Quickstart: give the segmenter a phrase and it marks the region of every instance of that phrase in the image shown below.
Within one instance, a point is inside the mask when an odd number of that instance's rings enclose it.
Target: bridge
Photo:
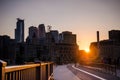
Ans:
[[[53,72],[53,63],[51,62],[41,63],[43,62],[38,63],[28,64],[22,65],[8,66],[7,67],[7,63],[1,60],[0,61],[0,80],[48,80],[49,78]]]
[[[33,63],[21,65],[7,66],[7,63],[1,60],[0,61],[0,80],[120,80],[120,70],[117,70],[115,66],[104,64],[92,64],[92,67],[91,65],[87,65],[85,66],[86,65],[73,64],[61,65],[55,66],[54,63],[50,62],[45,62]]]

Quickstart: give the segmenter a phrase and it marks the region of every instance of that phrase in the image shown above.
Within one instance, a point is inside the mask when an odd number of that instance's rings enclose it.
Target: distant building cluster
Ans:
[[[34,62],[41,61],[53,61],[59,64],[62,64],[71,63],[75,61],[76,54],[78,53],[78,46],[76,42],[76,34],[72,34],[72,32],[66,31],[59,33],[58,30],[51,30],[51,26],[48,26],[48,32],[46,32],[44,24],[40,24],[38,27],[32,26],[29,27],[29,34],[25,42],[24,39],[24,20],[23,20],[19,18],[17,20],[15,32],[15,39],[12,39],[8,36],[0,36],[0,59],[2,59],[8,62],[8,64],[22,64],[26,62],[31,62],[36,61]]]
[[[91,52],[95,54],[95,55],[98,54],[99,54],[99,58],[103,63],[114,64],[120,64],[120,30],[112,30],[110,31],[109,32],[109,39],[105,40],[100,40],[102,41],[97,40],[97,42],[92,42],[90,46],[90,48]]]

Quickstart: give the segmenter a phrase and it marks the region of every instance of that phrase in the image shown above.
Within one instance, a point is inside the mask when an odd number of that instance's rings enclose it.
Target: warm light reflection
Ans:
[[[87,53],[91,52],[90,51],[89,48],[86,48],[85,51]]]
[[[89,51],[89,48],[84,49],[86,50],[81,50],[79,56],[79,60],[80,64],[90,64],[96,61],[99,61],[99,55],[97,51],[98,50],[94,50],[90,49]]]

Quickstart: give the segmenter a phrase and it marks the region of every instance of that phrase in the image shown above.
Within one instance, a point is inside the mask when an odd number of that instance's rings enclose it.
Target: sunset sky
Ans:
[[[90,43],[94,41],[96,41],[96,31],[99,30],[100,32],[100,40],[107,39],[108,39],[108,31],[113,29],[118,30],[120,30],[120,0],[0,0],[0,35],[8,35],[12,37],[10,38],[14,38],[14,30],[16,27],[16,18],[20,18],[25,19],[25,39],[28,35],[28,29],[30,26],[34,26],[38,27],[39,24],[45,24],[45,26],[50,25],[51,25],[53,30],[58,30],[59,32],[66,31],[70,31],[74,33],[72,34],[77,34],[77,42],[80,48],[80,49],[84,49],[89,48]]]

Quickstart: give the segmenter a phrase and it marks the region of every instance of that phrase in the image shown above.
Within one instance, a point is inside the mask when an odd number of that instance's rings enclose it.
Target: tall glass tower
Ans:
[[[44,24],[40,24],[38,27],[39,33],[39,40],[41,38],[45,38],[45,33],[46,33]]]
[[[16,26],[15,33],[15,39],[18,43],[23,42],[24,42],[24,20],[23,20],[19,18],[17,18]]]

